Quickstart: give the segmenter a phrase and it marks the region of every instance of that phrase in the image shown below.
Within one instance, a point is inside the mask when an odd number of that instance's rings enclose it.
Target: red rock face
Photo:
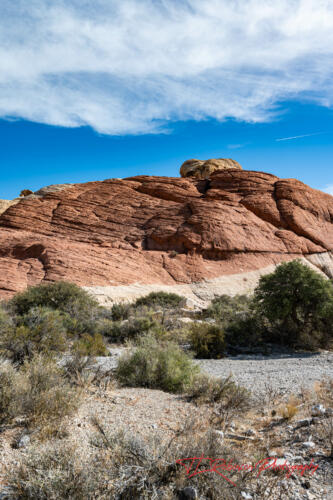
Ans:
[[[312,189],[295,179],[282,180],[270,174],[233,169],[214,173],[209,181],[198,181],[190,179],[142,176],[125,179],[72,185],[62,190],[24,198],[17,204],[10,207],[0,217],[0,296],[4,298],[37,283],[61,280],[68,280],[83,286],[110,285],[126,285],[134,283],[161,284],[168,285],[193,282],[225,275],[258,269],[303,255],[325,252],[333,249],[333,196]]]

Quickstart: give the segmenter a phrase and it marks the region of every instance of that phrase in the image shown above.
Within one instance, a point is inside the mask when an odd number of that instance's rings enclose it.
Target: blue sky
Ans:
[[[15,0],[2,0],[0,7],[0,198],[13,198],[24,188],[36,189],[52,183],[77,182],[141,174],[160,175],[178,175],[180,163],[189,158],[229,157],[238,160],[245,169],[263,170],[284,177],[298,178],[313,187],[333,192],[333,3],[329,0],[250,0],[246,2],[222,0],[98,0],[92,2],[84,0]]]

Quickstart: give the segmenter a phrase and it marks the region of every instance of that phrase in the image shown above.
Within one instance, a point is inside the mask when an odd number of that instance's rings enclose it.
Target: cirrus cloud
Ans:
[[[123,134],[152,133],[165,130],[175,120],[235,119],[251,122],[268,121],[277,114],[279,102],[288,99],[308,99],[329,107],[333,102],[333,4],[331,0],[252,0],[246,2],[235,0],[110,0],[29,0],[2,0],[0,7],[0,116],[6,118],[21,118],[38,122],[69,127],[88,125],[102,133],[118,135]]]

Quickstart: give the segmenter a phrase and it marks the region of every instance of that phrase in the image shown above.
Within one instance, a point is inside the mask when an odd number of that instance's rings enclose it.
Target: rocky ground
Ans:
[[[290,408],[280,399],[274,399],[270,393],[263,394],[254,407],[242,415],[235,415],[222,426],[215,426],[216,439],[219,443],[219,458],[223,458],[226,447],[233,447],[242,463],[253,464],[260,460],[264,460],[246,480],[242,474],[232,476],[237,483],[242,479],[244,486],[239,490],[235,488],[234,497],[231,485],[228,498],[254,500],[264,498],[275,499],[312,500],[319,499],[328,500],[333,498],[333,473],[332,460],[329,456],[333,442],[332,400],[326,399],[327,387],[318,383],[308,391],[303,391],[293,400],[288,395]],[[112,386],[107,388],[90,388],[77,414],[65,422],[63,442],[64,446],[69,442],[88,455],[91,436],[96,430],[96,421],[109,431],[118,431],[122,429],[130,435],[147,440],[148,437],[158,437],[166,442],[170,441],[184,424],[195,417],[204,422],[208,409],[204,407],[199,408],[188,402],[181,396],[169,394],[157,390],[139,389],[124,389]],[[18,425],[7,429],[2,429],[0,444],[1,459],[0,480],[5,467],[9,467],[22,457],[30,448],[38,443],[38,433],[28,434],[24,427]],[[0,499],[12,498],[5,485],[0,495]],[[290,466],[309,466],[312,462],[312,468],[305,470],[295,468],[291,471]],[[283,470],[269,470],[269,465],[284,466]],[[195,495],[183,498],[197,498]],[[195,493],[195,486],[191,491]]]
[[[311,388],[315,382],[324,378],[333,378],[333,353],[328,351],[319,353],[298,353],[263,355],[241,355],[218,359],[200,360],[196,361],[200,366],[202,370],[216,377],[225,377],[231,374],[238,383],[248,388],[255,395],[261,396],[269,392],[282,396],[291,393],[297,393],[304,388]],[[110,350],[111,356],[98,358],[98,364],[103,371],[114,368],[117,364],[118,357],[126,350],[122,347],[115,347]]]
[[[217,360],[200,360],[199,363],[202,370],[214,376],[225,376],[232,374],[235,380],[240,384],[248,388],[255,394],[265,394],[267,390],[282,395],[289,393],[297,393],[303,388],[311,388],[315,382],[324,378],[333,378],[333,353],[324,352],[319,354],[304,353],[300,354],[286,354],[265,356],[259,355],[255,356],[247,355],[242,355],[234,357]]]
[[[65,446],[69,443],[78,449],[87,458],[91,452],[91,437],[96,431],[96,422],[109,432],[124,430],[128,435],[145,441],[155,438],[166,444],[174,439],[183,427],[192,420],[209,427],[216,436],[218,447],[218,458],[223,459],[226,450],[232,448],[242,464],[258,464],[250,474],[236,473],[231,476],[238,486],[234,488],[221,476],[223,483],[228,489],[225,498],[252,500],[266,499],[331,500],[333,496],[333,353],[324,351],[320,353],[277,353],[269,355],[239,355],[216,360],[196,360],[202,370],[212,375],[224,377],[232,375],[237,382],[251,390],[253,395],[251,407],[247,412],[233,412],[225,418],[208,425],[208,416],[212,408],[208,406],[196,406],[183,396],[141,388],[121,388],[112,382],[87,385],[80,409],[73,417],[68,417],[63,425],[61,442]],[[0,429],[0,486],[0,500],[13,499],[4,482],[5,470],[16,464],[33,447],[42,446],[38,430],[28,431],[20,421]],[[130,348],[114,345],[110,347],[110,356],[97,358],[97,365],[102,373],[116,368],[118,357]],[[189,496],[180,498],[196,498],[196,484],[188,478]],[[212,471],[206,474],[217,474]]]

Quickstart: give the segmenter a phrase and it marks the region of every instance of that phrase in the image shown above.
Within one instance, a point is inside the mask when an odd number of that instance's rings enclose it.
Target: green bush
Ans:
[[[111,311],[99,305],[96,300],[92,297],[84,290],[73,283],[61,282],[50,284],[44,284],[29,288],[24,292],[17,294],[9,301],[8,306],[13,315],[20,316],[24,316],[28,314],[30,310],[38,307],[42,307],[58,311],[63,314],[63,321],[65,329],[70,333],[79,335],[83,333],[95,334],[98,321],[108,318],[111,319],[112,315]]]
[[[31,308],[39,306],[55,309],[68,313],[76,318],[78,313],[82,313],[87,314],[91,309],[99,307],[97,301],[89,295],[87,291],[72,283],[59,281],[59,282],[48,284],[43,284],[28,288],[26,291],[16,294],[9,302],[9,306],[13,308],[14,312],[19,315],[24,315],[28,313]]]
[[[225,336],[223,327],[217,325],[206,323],[194,323],[190,326],[189,333],[189,339],[191,347],[197,358],[219,358],[224,356],[226,348]]]
[[[35,353],[44,353],[49,355],[65,351],[67,346],[66,331],[64,326],[62,313],[61,312],[41,307],[30,309],[27,314],[18,319],[19,323],[7,328],[0,337],[0,351],[14,362],[22,363],[27,358],[31,359]]]
[[[333,338],[333,286],[331,282],[299,261],[293,261],[279,265],[273,273],[260,278],[259,284],[255,291],[254,302],[257,313],[262,315],[271,325],[270,334],[272,340],[289,346],[311,349],[330,346]]]
[[[170,308],[178,308],[183,300],[184,298],[174,293],[160,292],[152,292],[146,296],[140,298],[135,301],[134,307],[143,306],[153,307]]]
[[[119,363],[116,372],[116,377],[122,384],[134,387],[145,387],[155,389],[159,389],[170,392],[182,392],[190,383],[193,377],[199,370],[190,357],[180,349],[178,345],[172,342],[159,342],[156,338],[151,335],[146,335],[138,340],[137,348],[132,352],[124,355],[119,359]]]

